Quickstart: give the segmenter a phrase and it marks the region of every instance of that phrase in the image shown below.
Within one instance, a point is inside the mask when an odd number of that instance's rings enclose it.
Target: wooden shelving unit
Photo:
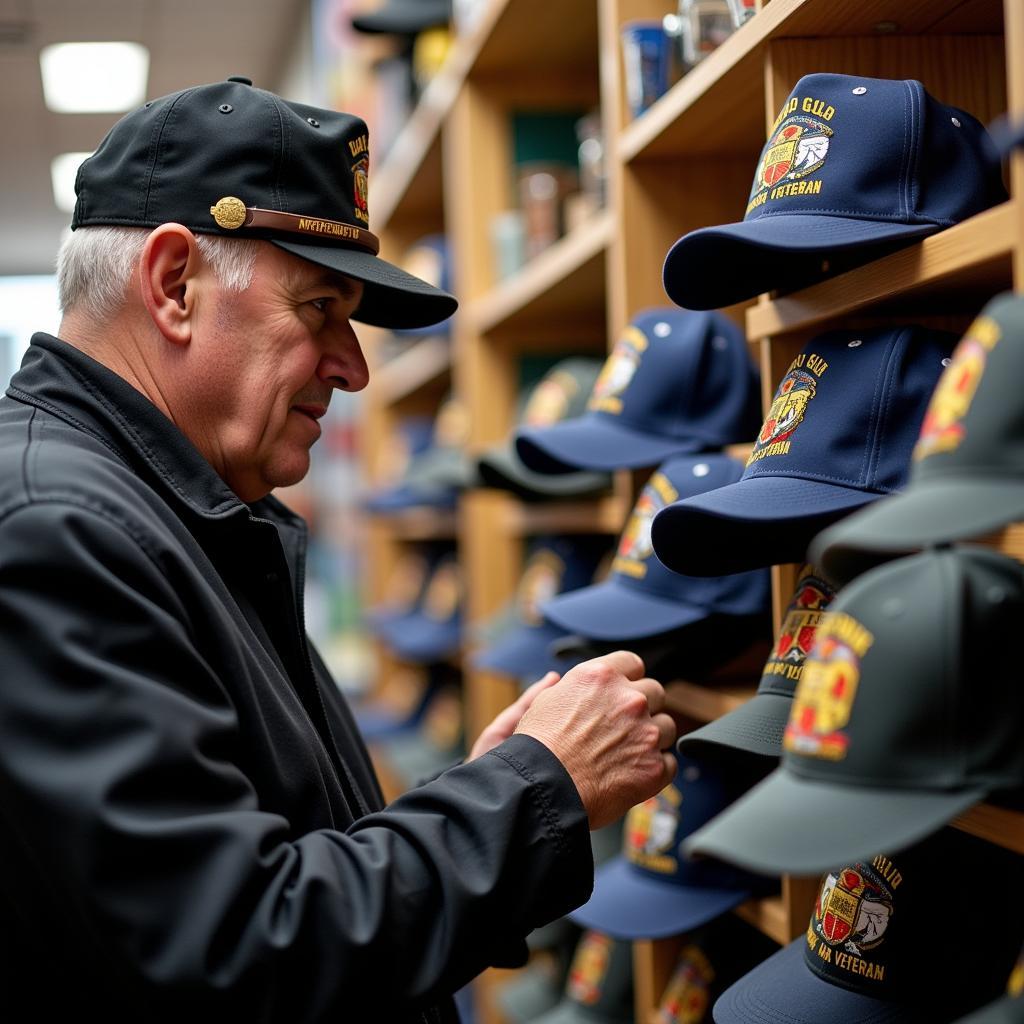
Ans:
[[[598,0],[568,5],[539,0],[490,0],[473,32],[457,42],[383,165],[371,177],[371,220],[392,257],[424,232],[446,230],[454,253],[454,288],[462,303],[449,344],[414,349],[379,369],[367,396],[371,451],[393,429],[398,411],[429,409],[449,382],[470,413],[469,450],[477,452],[506,438],[513,422],[521,356],[608,348],[637,309],[668,303],[661,286],[661,264],[671,243],[691,229],[741,219],[758,155],[782,100],[802,74],[826,70],[867,76],[920,79],[938,99],[968,109],[986,123],[1005,111],[1024,118],[1024,5],[1014,0],[761,0],[757,14],[637,120],[629,121],[625,101],[619,30],[630,19],[661,16],[675,6],[671,0]],[[819,330],[901,318],[966,322],[994,293],[1024,286],[1024,155],[1011,160],[1009,202],[882,259],[797,292],[746,302],[725,311],[743,325],[763,373],[765,402],[802,343]],[[487,227],[494,214],[512,205],[510,114],[514,110],[601,107],[608,180],[608,206],[506,281],[495,280]],[[642,474],[618,473],[613,494],[591,501],[529,506],[496,491],[465,494],[455,516],[402,517],[372,526],[373,576],[385,571],[396,547],[414,538],[456,537],[472,622],[494,614],[515,591],[526,537],[546,532],[618,532],[644,479]],[[778,896],[746,903],[735,913],[781,944],[803,933],[818,880],[785,877]],[[708,721],[737,707],[755,692],[759,669],[751,666],[710,686],[677,680],[668,687],[672,708],[695,721]],[[651,1023],[679,948],[679,938],[634,944],[636,1021]],[[1024,854],[1024,814],[985,803],[956,819],[955,826]],[[464,669],[469,738],[517,694],[513,683]],[[774,624],[776,631],[798,567],[773,567]],[[990,542],[1024,560],[1024,535],[1011,531]],[[486,991],[480,1006],[482,1024],[502,1024]]]

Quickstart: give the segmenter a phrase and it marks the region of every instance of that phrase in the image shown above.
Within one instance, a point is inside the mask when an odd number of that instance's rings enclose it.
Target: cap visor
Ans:
[[[486,486],[510,491],[525,499],[575,497],[599,492],[611,487],[611,478],[604,473],[590,472],[574,472],[554,474],[537,473],[527,468],[518,456],[511,444],[491,450],[481,457],[478,463],[478,474]]]
[[[680,238],[668,252],[663,269],[663,284],[670,299],[685,308],[697,310],[717,309],[773,289],[786,290],[804,287],[942,229],[936,224],[907,224],[810,214],[769,215],[753,220],[700,229]]]
[[[599,931],[619,939],[657,939],[689,931],[710,921],[750,898],[752,894],[749,889],[727,889],[677,885],[667,881],[659,881],[641,874],[622,856],[602,866],[596,871],[594,892],[587,904],[570,914],[571,919],[581,926]]]
[[[434,447],[412,459],[402,483],[414,491],[461,490],[473,486],[475,475],[475,467],[459,449],[446,447]]]
[[[598,640],[628,640],[657,635],[707,618],[713,614],[712,610],[624,587],[612,579],[602,583],[578,589],[555,597],[541,605],[541,613],[556,625],[571,633]]]
[[[803,561],[811,539],[827,525],[880,496],[870,492],[802,478],[777,476],[753,477],[700,494],[668,506],[654,517],[651,537],[657,557],[671,570],[687,575],[709,576],[733,573],[774,564]]]
[[[589,414],[544,427],[520,428],[515,435],[516,450],[526,467],[540,473],[564,473],[579,469],[611,471],[622,468],[635,468],[656,465],[671,455],[701,451],[708,443],[698,438],[668,438],[641,432],[596,414]]]
[[[778,759],[781,755],[783,735],[792,706],[791,698],[775,694],[766,693],[756,695],[743,705],[681,738],[677,744],[678,753],[693,757],[715,757],[728,756],[737,750],[761,757]]]
[[[368,512],[381,515],[394,514],[413,507],[454,508],[456,503],[457,495],[453,489],[435,488],[414,488],[404,485],[370,496],[363,501],[363,508]]]
[[[871,507],[833,527],[814,540],[811,546],[812,557],[827,575],[837,583],[845,582],[882,561],[934,544],[984,535],[1024,517],[1024,481],[1010,479],[1001,481],[970,476],[946,476],[913,482],[906,490],[876,503]]]
[[[828,982],[813,973],[804,962],[805,937],[801,936],[759,964],[727,989],[713,1005],[714,1024],[794,1024],[798,1022],[833,1021],[845,1024],[892,1024],[903,1021],[920,1021],[920,1015],[916,1008],[864,995]]]
[[[388,262],[367,252],[331,246],[286,241],[269,239],[278,247],[302,258],[363,282],[365,286],[362,301],[352,318],[358,322],[388,328],[405,328],[424,327],[444,321],[456,311],[458,304],[454,297]]]
[[[802,779],[782,766],[685,841],[685,853],[709,855],[751,870],[773,875],[780,872],[810,875],[828,870],[845,861],[870,858],[880,852],[895,853],[930,834],[987,795],[983,789],[951,792],[837,785]]]
[[[957,1024],[1020,1024],[1024,1017],[1024,1001],[1019,997],[1006,996],[961,1019]]]
[[[566,671],[566,660],[549,654],[549,646],[564,635],[564,631],[555,626],[545,624],[538,626],[518,625],[499,638],[495,643],[477,654],[472,660],[476,668],[508,675],[518,678],[531,677],[538,680],[550,670],[561,672]]]
[[[395,654],[405,660],[418,663],[424,663],[442,659],[457,652],[460,644],[461,630],[458,620],[440,622],[417,615],[412,621],[406,621],[401,629],[392,629],[389,642]]]

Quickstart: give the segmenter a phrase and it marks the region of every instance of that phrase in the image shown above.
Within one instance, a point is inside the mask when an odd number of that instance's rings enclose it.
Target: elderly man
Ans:
[[[587,829],[606,824],[671,780],[674,727],[636,655],[619,653],[540,682],[481,735],[468,761],[385,807],[354,721],[302,628],[304,525],[269,493],[303,478],[333,390],[361,390],[369,376],[350,320],[388,326],[428,325],[451,314],[454,299],[379,259],[366,208],[367,132],[354,116],[290,103],[236,78],[157,99],[119,122],[79,172],[73,231],[60,256],[61,338],[37,334],[0,407],[0,849],[0,952],[5,1020],[47,1020],[96,1013],[108,1020],[446,1021],[455,1019],[449,994],[487,966],[521,962],[525,934],[586,900],[593,880]]]

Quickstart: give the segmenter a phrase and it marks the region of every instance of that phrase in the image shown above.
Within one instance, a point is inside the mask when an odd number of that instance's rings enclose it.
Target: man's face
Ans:
[[[259,246],[252,284],[244,292],[233,292],[211,283],[208,301],[200,304],[191,349],[184,419],[179,424],[236,494],[245,502],[257,500],[275,488],[294,484],[303,478],[309,469],[310,449],[322,432],[318,421],[327,410],[333,389],[359,391],[368,381],[367,367],[349,319],[362,300],[362,283],[303,260],[266,242]]]

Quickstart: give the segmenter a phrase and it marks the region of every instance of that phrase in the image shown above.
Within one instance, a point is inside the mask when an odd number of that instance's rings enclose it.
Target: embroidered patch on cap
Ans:
[[[806,935],[808,960],[813,968],[858,984],[886,981],[887,958],[885,948],[886,934],[895,912],[898,890],[903,880],[901,872],[888,857],[879,854],[870,863],[862,862],[828,874],[823,880]]]
[[[523,425],[535,427],[548,426],[565,418],[572,398],[579,386],[575,378],[569,373],[562,371],[554,371],[539,382],[533,390],[522,416]]]
[[[704,952],[695,945],[687,945],[682,951],[668,983],[658,1009],[656,1018],[659,1024],[700,1024],[704,1021],[710,998],[709,989],[715,978],[715,971]]]
[[[668,875],[675,874],[678,868],[678,851],[673,849],[679,823],[682,794],[674,784],[670,784],[655,796],[633,807],[628,813],[625,824],[625,851],[630,862],[656,872]]]
[[[959,446],[966,434],[962,421],[969,410],[984,371],[988,354],[1002,337],[998,322],[984,315],[975,320],[955,349],[951,360],[939,380],[923,421],[919,438],[913,452],[913,461],[919,461],[938,452],[951,451]]]
[[[679,498],[678,492],[665,475],[659,472],[654,474],[644,489],[621,536],[615,558],[612,564],[612,570],[641,580],[647,573],[647,561],[653,553],[653,545],[651,537],[651,527],[654,516],[663,508]]]
[[[368,205],[368,173],[369,167],[368,136],[364,134],[355,139],[348,141],[349,152],[352,157],[362,156],[352,166],[354,201],[354,215],[364,223],[369,224]]]
[[[649,342],[643,331],[633,326],[628,326],[616,342],[595,383],[588,404],[588,410],[619,414],[622,409],[621,395],[632,380],[639,366],[643,352],[648,348]]]
[[[607,936],[596,932],[587,932],[581,940],[574,957],[568,978],[567,993],[575,1001],[584,1005],[594,1005],[600,1000],[612,952],[613,940]]]
[[[804,567],[787,610],[775,644],[764,667],[763,675],[776,675],[795,683],[800,680],[805,660],[812,648],[816,633],[826,609],[835,595],[829,584],[816,574],[814,568],[809,565]]]
[[[794,695],[794,702],[784,736],[784,749],[804,755],[840,761],[846,754],[849,739],[842,730],[847,725],[860,678],[860,662],[874,641],[874,635],[847,613],[833,612],[819,625],[813,649],[804,666],[803,676]]]
[[[551,550],[543,549],[536,552],[529,560],[525,566],[517,594],[519,615],[526,625],[540,625],[544,619],[539,609],[540,605],[559,594],[566,566],[563,560]]]
[[[780,383],[751,453],[747,461],[748,466],[764,458],[789,454],[792,436],[803,419],[809,402],[815,398],[821,377],[830,365],[816,353],[800,353],[793,361]]]

